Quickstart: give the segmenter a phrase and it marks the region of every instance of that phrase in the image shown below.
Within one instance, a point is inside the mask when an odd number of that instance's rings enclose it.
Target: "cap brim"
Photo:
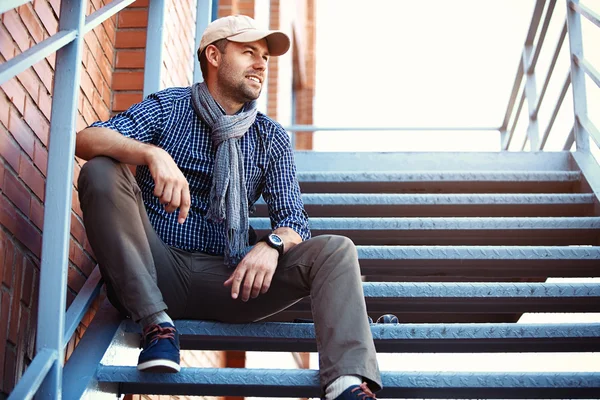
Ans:
[[[290,47],[290,39],[286,34],[280,31],[268,31],[250,30],[227,38],[230,41],[241,43],[247,43],[265,39],[267,40],[267,44],[270,56],[280,56],[286,53]]]

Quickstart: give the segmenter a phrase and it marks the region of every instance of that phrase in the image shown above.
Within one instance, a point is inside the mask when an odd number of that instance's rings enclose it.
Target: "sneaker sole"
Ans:
[[[137,370],[143,372],[171,373],[175,373],[179,372],[181,368],[179,364],[172,361],[163,359],[153,360],[142,363],[137,365]]]

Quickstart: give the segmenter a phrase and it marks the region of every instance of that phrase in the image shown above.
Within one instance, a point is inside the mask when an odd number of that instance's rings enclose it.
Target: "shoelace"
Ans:
[[[156,325],[150,325],[146,327],[143,331],[143,337],[142,341],[145,342],[148,338],[149,335],[154,335],[150,339],[150,344],[154,343],[160,339],[175,339],[175,329],[171,327],[163,327]]]
[[[376,398],[375,394],[371,392],[371,391],[368,387],[366,382],[363,382],[360,386],[355,388],[351,390],[351,394],[357,391],[361,391],[356,395],[362,400],[372,398],[372,399],[376,399]]]

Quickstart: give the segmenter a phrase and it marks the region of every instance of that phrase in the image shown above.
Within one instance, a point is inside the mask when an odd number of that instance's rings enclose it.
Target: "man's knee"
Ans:
[[[78,187],[80,194],[85,192],[92,191],[97,194],[110,192],[115,184],[115,178],[121,168],[120,163],[111,158],[100,156],[99,157],[95,157],[85,163],[82,168],[78,180]]]
[[[338,235],[323,235],[312,238],[312,240],[320,241],[323,247],[323,250],[325,253],[332,254],[336,252],[339,252],[352,257],[357,257],[357,250],[355,245],[352,240],[347,237]]]

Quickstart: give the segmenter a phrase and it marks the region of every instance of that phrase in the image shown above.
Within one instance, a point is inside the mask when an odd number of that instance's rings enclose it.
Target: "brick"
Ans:
[[[13,294],[11,301],[11,310],[8,336],[8,340],[16,346],[18,343],[18,337],[20,314],[21,309],[20,304],[20,300],[22,285],[23,274],[24,258],[20,251],[17,255],[14,266],[15,282]]]
[[[0,25],[0,54],[7,60],[13,58],[17,52],[17,49],[10,34]]]
[[[86,279],[81,273],[71,266],[69,266],[68,271],[68,287],[69,287],[76,292],[78,292],[85,283]]]
[[[30,47],[31,42],[27,30],[23,24],[16,10],[13,9],[2,14],[2,20],[6,28],[11,35],[13,39],[18,45],[22,52],[26,50]]]
[[[0,154],[16,172],[19,170],[21,151],[19,147],[9,135],[5,133],[0,133]]]
[[[14,256],[14,246],[13,242],[8,238],[4,243],[5,248],[4,265],[3,283],[9,288],[11,288],[13,284],[12,281],[13,274]],[[4,198],[0,196],[0,200]],[[0,204],[4,204],[1,201]],[[14,214],[14,209],[12,209],[12,210]]]
[[[93,98],[94,84],[86,71],[82,71],[81,78],[81,88],[88,100],[91,101]]]
[[[19,8],[19,14],[24,24],[32,37],[36,43],[40,42],[44,39],[45,31],[41,24],[34,14],[31,4],[30,3],[24,5]]]
[[[14,233],[18,240],[28,248],[33,254],[39,258],[41,255],[42,237],[40,231],[32,225],[32,223],[27,219],[19,214],[17,214],[18,225],[18,229]]]
[[[23,289],[21,295],[21,300],[25,306],[29,307],[32,301],[32,297],[35,273],[35,267],[33,263],[28,259],[26,259],[25,262],[24,278],[23,283]]]
[[[34,9],[47,31],[50,36],[56,33],[58,29],[58,22],[53,10],[47,2],[37,0],[34,4]]]
[[[12,108],[8,100],[5,96],[0,95],[0,123],[7,129],[8,129],[10,110]]]
[[[119,68],[138,69],[144,68],[145,60],[145,50],[120,50],[116,52],[116,59],[115,68]]]
[[[6,323],[2,323],[0,326],[0,377],[5,376],[5,371],[4,367],[5,363],[5,356],[7,335],[8,327]],[[8,321],[10,309],[10,294],[6,291],[1,291],[1,299],[0,320],[4,321]],[[0,388],[8,392],[4,387],[4,380],[0,380]]]
[[[21,157],[21,160],[18,171],[21,178],[40,200],[44,201],[45,191],[45,181],[44,177],[27,157]]]
[[[44,208],[41,202],[36,199],[31,199],[30,209],[28,214],[31,221],[36,227],[43,231]]]
[[[50,120],[51,116],[52,99],[49,94],[45,89],[41,89],[39,95],[38,100],[38,104],[37,104],[39,109],[46,118],[46,119]]]
[[[22,308],[20,318],[19,324],[20,328],[19,332],[17,350],[16,348],[17,358],[17,363],[16,368],[17,380],[20,379],[24,371],[24,365],[26,361],[26,351],[31,329],[30,328],[30,311],[26,308]]]
[[[26,94],[22,87],[18,83],[15,78],[8,80],[0,86],[8,98],[15,106],[19,111],[22,115],[24,113],[25,105],[25,100]]]
[[[5,353],[4,368],[3,390],[10,393],[16,384],[16,358],[15,353],[11,348]]]
[[[25,89],[34,100],[37,101],[40,86],[33,70],[27,69],[16,76]]]
[[[143,98],[142,93],[117,92],[114,94],[113,107],[113,111],[123,111],[127,109],[132,105],[141,102]]]
[[[32,67],[35,71],[39,77],[48,93],[51,93],[53,89],[53,80],[54,76],[53,69],[47,59],[39,62],[33,65]]]
[[[147,26],[148,15],[148,11],[145,9],[126,9],[118,13],[118,24],[119,28],[141,28]]]
[[[53,10],[56,14],[58,17],[60,13],[60,1],[62,0],[49,0]]]
[[[44,176],[46,176],[47,172],[48,157],[48,153],[46,149],[43,144],[36,140],[34,144],[34,163],[37,168],[41,171]]]
[[[149,1],[147,0],[136,0],[135,2],[128,6],[128,10],[129,8],[148,7],[149,3]]]
[[[101,49],[99,41],[93,33],[89,33],[84,36],[84,42],[88,47],[92,55],[97,55],[101,53]]]
[[[48,146],[48,140],[49,132],[50,128],[49,123],[43,115],[35,105],[29,98],[26,98],[26,104],[24,116],[25,121],[27,122],[29,126],[35,133],[37,137],[41,140],[44,145]]]
[[[72,209],[76,214],[82,218],[83,218],[83,214],[80,206],[79,199],[77,191],[73,188],[72,195]]]
[[[145,48],[146,42],[146,30],[119,30],[116,35],[115,48],[119,49],[126,48],[130,49],[135,48]]]
[[[113,90],[143,90],[144,73],[140,71],[121,71],[113,73]]]
[[[34,149],[34,136],[25,122],[15,110],[11,108],[10,115],[9,126],[9,130],[12,135],[19,144],[24,151],[31,157],[33,157]]]
[[[24,214],[28,215],[30,208],[30,194],[23,184],[9,171],[5,171],[4,180],[4,193]]]
[[[82,245],[84,244],[86,238],[86,234],[85,229],[83,224],[79,219],[73,211],[71,214],[71,233],[76,240]]]

